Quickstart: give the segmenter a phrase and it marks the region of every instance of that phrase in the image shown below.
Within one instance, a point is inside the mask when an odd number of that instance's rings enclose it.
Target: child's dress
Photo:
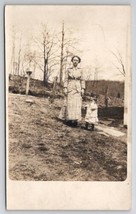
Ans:
[[[98,121],[98,108],[97,104],[93,101],[91,102],[87,105],[86,104],[87,110],[85,118],[85,122],[89,123],[90,124],[96,124]]]

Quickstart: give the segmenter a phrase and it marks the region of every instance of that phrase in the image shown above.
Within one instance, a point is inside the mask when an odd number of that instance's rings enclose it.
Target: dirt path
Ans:
[[[126,179],[127,171],[127,145],[118,138],[112,136],[108,134],[105,126],[102,131],[101,129],[92,132],[79,128],[81,127],[74,128],[67,126],[57,119],[62,104],[62,100],[56,100],[52,105],[48,99],[22,96],[22,95],[9,94],[9,110],[8,114],[9,118],[9,178],[15,180],[21,180],[68,181],[121,181]],[[34,102],[26,102],[26,98],[31,100]]]
[[[98,133],[106,136],[109,137],[111,136],[115,138],[116,139],[120,140],[125,143],[127,143],[127,133],[119,130],[116,128],[112,127],[108,127],[104,125],[97,125],[97,130],[100,132]]]

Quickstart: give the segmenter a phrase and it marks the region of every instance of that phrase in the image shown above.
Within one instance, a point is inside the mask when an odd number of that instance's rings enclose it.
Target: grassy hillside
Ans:
[[[49,85],[48,88],[44,86],[43,82],[39,80],[34,79],[30,79],[30,85],[29,90],[30,88],[29,93],[31,95],[41,97],[47,97],[51,95],[52,87],[52,85]],[[9,92],[15,93],[18,94],[25,94],[26,90],[27,77],[26,79],[26,77],[16,76],[12,76],[12,77],[9,81]]]
[[[9,140],[8,151],[9,159],[9,178],[13,180],[42,181],[122,181],[126,179],[127,173],[127,144],[120,139],[115,138],[111,136],[107,137],[97,130],[93,132],[88,131],[79,127],[73,128],[66,125],[61,121],[57,119],[57,117],[63,104],[63,99],[55,99],[54,103],[50,103],[49,99],[45,98],[9,93],[8,112]],[[27,102],[28,99],[34,102]]]
[[[122,102],[124,95],[124,84],[123,82],[113,81],[99,80],[101,81],[86,81],[86,91],[85,89],[86,95],[89,94],[89,96],[93,93],[99,95],[99,99],[101,104],[104,105],[104,97],[107,90],[107,95],[111,98],[110,103],[111,106],[115,105],[113,104],[115,103],[120,106],[122,106]],[[45,87],[42,81],[34,79],[30,79],[30,89],[29,94],[32,95],[42,97],[47,97],[52,95],[52,84],[49,84],[48,87]],[[25,94],[26,88],[26,81],[27,81],[26,77],[16,76],[12,76],[12,77],[9,81],[9,91],[15,93]],[[56,92],[56,98],[63,97],[63,93],[62,95],[59,85],[57,85]]]

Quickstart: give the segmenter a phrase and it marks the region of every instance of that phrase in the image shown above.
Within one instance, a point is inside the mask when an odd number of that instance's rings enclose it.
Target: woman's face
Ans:
[[[74,57],[73,60],[73,66],[76,67],[77,67],[78,63],[79,63],[79,59],[76,57]]]

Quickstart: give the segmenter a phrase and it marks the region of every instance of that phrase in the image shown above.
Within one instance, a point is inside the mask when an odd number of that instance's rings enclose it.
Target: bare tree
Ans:
[[[17,75],[20,75],[20,69],[21,61],[22,47],[22,35],[20,35],[19,44],[19,48],[18,53],[17,62],[18,66]]]
[[[63,73],[63,59],[64,45],[64,34],[65,36],[64,29],[64,23],[63,21],[62,28],[62,34],[61,47],[61,51],[60,64],[60,85],[62,85],[63,75],[62,77]]]
[[[10,69],[10,73],[14,75],[22,75],[22,72],[23,60],[25,52],[25,47],[24,49],[25,45],[24,44],[22,31],[19,29],[17,29],[14,25],[12,26],[11,27],[11,58]]]
[[[117,66],[116,64],[113,64],[118,71],[119,71],[124,77],[126,72],[124,64],[123,59],[119,50],[116,50],[116,53],[112,51],[110,51],[115,58],[117,62]]]
[[[72,35],[72,31],[68,29],[67,30],[63,21],[62,25],[61,36],[61,40],[58,36],[58,41],[60,45],[60,70],[59,81],[61,86],[63,82],[63,72],[64,68],[66,69],[68,61],[68,58],[73,56],[75,51],[78,52],[82,52],[76,48],[77,43],[77,39],[75,39]]]
[[[35,37],[34,40],[34,41],[37,46],[39,50],[39,52],[37,52],[37,56],[35,60],[35,62],[38,66],[41,71],[43,71],[43,79],[44,85],[48,85],[49,78],[51,74],[52,67],[53,67],[58,64],[57,56],[56,53],[58,48],[56,48],[56,46],[55,35],[50,33],[48,29],[47,30],[47,26],[43,25],[42,24],[42,29],[41,38],[36,39]]]
[[[11,27],[12,35],[12,48],[11,53],[12,51],[11,58],[11,63],[10,70],[11,74],[13,74],[14,76],[15,72],[15,68],[14,70],[15,66],[15,50],[16,46],[15,48],[16,33],[15,26],[13,26]]]
[[[94,69],[94,77],[93,86],[94,88],[96,84],[97,86],[98,74],[101,70],[103,66],[103,64],[100,64],[100,63],[97,58],[95,58],[95,62],[94,66],[92,66]]]

